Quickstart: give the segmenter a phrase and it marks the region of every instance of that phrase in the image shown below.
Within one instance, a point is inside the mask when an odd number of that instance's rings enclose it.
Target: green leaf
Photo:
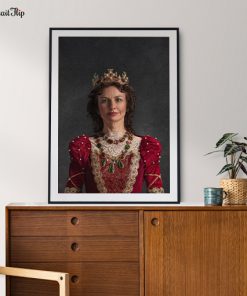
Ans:
[[[218,151],[213,151],[206,154],[204,156],[215,153],[220,152],[224,152],[224,150],[216,150]]]
[[[229,155],[235,154],[237,152],[242,151],[242,146],[238,146],[234,144],[227,144],[224,151],[224,157],[228,156]]]
[[[247,143],[241,142],[233,141],[234,144],[241,146],[247,146]]]
[[[240,151],[244,152],[245,154],[246,152],[246,148],[244,147],[247,147],[247,143],[241,142],[239,142],[233,141],[233,143],[242,148],[241,149]]]
[[[240,167],[243,172],[247,175],[247,170],[243,164],[241,164]]]
[[[235,136],[239,134],[237,133],[225,133],[220,140],[216,143],[216,147],[214,148],[218,148],[219,147],[229,140],[230,140]]]
[[[242,162],[246,162],[247,164],[247,157],[243,156],[241,156],[240,159],[244,161]]]
[[[234,169],[234,165],[230,164],[226,164],[228,165],[225,165],[217,175],[221,174],[227,171]]]

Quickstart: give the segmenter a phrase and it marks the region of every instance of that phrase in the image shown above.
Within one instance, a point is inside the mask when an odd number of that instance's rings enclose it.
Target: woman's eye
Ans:
[[[106,98],[101,98],[100,101],[100,103],[106,103],[107,102]]]
[[[117,98],[116,99],[117,103],[118,102],[122,101],[122,99],[123,98],[119,97]]]

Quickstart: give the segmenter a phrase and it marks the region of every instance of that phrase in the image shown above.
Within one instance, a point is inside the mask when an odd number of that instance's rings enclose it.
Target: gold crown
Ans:
[[[126,72],[122,72],[122,75],[118,75],[118,73],[113,71],[115,70],[113,69],[107,69],[107,70],[100,78],[99,75],[95,73],[92,80],[93,88],[101,83],[114,82],[118,83],[122,85],[128,84],[128,80],[129,80],[127,76]]]

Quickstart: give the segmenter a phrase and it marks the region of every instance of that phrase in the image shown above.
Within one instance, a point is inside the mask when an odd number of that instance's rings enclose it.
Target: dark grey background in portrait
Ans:
[[[169,113],[169,37],[59,37],[59,128],[58,167],[59,177],[58,192],[62,194],[68,177],[69,161],[68,144],[76,136],[84,134],[89,135],[93,133],[91,120],[87,115],[86,108],[91,85],[91,79],[95,73],[102,74],[108,68],[112,68],[119,73],[123,71],[127,72],[130,84],[135,90],[137,97],[137,103],[134,121],[134,127],[137,135],[150,135],[158,138],[162,145],[161,172],[165,192],[170,193],[170,156]],[[146,192],[145,185],[142,192]]]

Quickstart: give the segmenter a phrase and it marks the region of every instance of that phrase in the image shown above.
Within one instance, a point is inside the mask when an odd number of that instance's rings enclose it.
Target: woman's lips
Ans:
[[[118,112],[109,112],[108,115],[110,116],[114,116],[118,115]]]

